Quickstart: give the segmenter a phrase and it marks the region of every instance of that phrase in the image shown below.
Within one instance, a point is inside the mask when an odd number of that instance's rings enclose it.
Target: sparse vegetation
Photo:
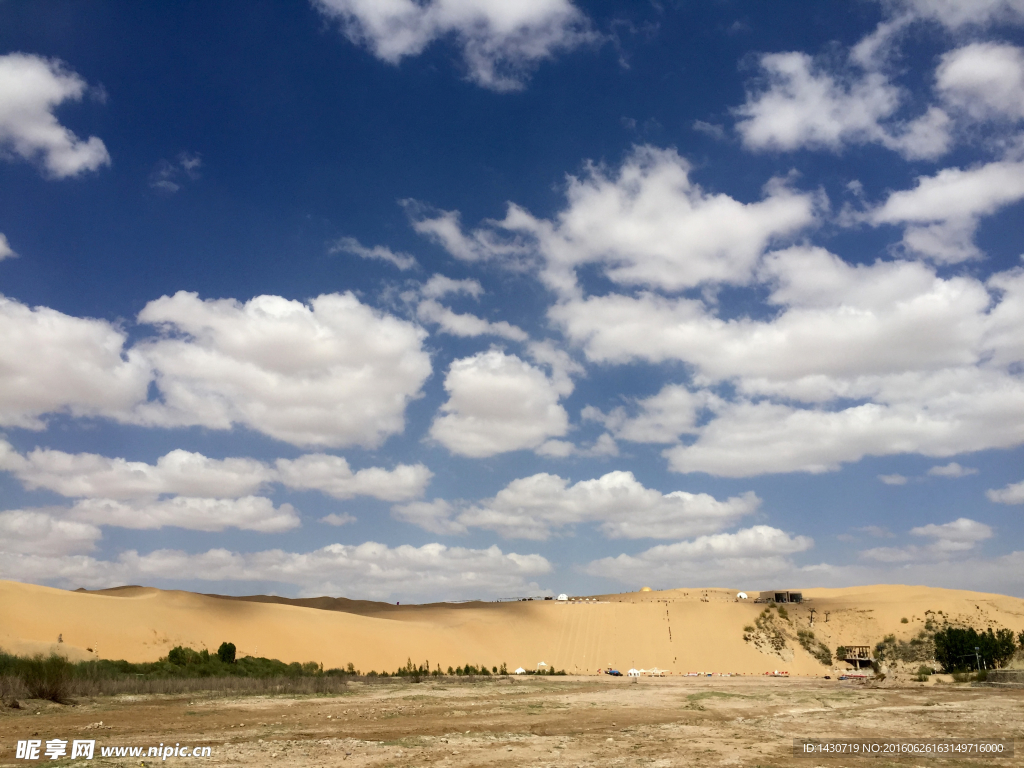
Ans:
[[[908,618],[904,617],[902,618],[901,619],[901,624],[908,624],[909,622]]]
[[[757,616],[754,627],[748,626],[744,627],[744,641],[753,642],[759,650],[765,644],[774,651],[779,652],[786,648],[786,636],[775,623],[775,614],[771,613],[774,605],[770,605]]]
[[[923,665],[918,668],[917,675],[913,678],[917,682],[928,682],[929,678],[935,672],[932,668]]]
[[[935,658],[935,646],[931,634],[922,629],[918,635],[908,641],[899,640],[892,634],[888,635],[880,642],[876,644],[874,651],[875,658],[881,662],[901,661],[906,662],[918,662],[929,661]]]
[[[829,667],[833,662],[832,654],[829,648],[823,643],[817,640],[813,632],[808,630],[798,630],[797,635],[798,641],[805,650],[822,664]]]

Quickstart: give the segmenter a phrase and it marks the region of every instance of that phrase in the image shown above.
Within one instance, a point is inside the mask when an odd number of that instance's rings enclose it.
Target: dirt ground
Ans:
[[[30,700],[0,713],[0,765],[32,765],[14,757],[18,739],[97,739],[95,765],[149,766],[162,761],[147,758],[101,758],[99,746],[183,744],[212,747],[209,760],[168,757],[165,764],[196,762],[209,765],[285,766],[442,766],[449,768],[480,766],[788,766],[803,768],[865,763],[872,765],[1024,765],[1024,690],[997,690],[950,684],[876,687],[859,682],[803,678],[675,678],[671,679],[566,678],[499,679],[483,682],[400,682],[374,685],[352,684],[344,695],[315,697],[210,697],[206,695],[110,698],[80,701],[70,707]],[[792,738],[1014,738],[1020,751],[1011,759],[882,758],[794,758]],[[44,759],[35,764],[62,765],[69,761]]]

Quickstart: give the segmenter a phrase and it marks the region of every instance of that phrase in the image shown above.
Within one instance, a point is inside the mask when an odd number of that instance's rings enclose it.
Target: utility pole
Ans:
[[[976,660],[977,666],[978,671],[981,671],[980,658],[980,647],[975,647]]]
[[[814,616],[815,612],[816,612],[814,608],[810,608],[810,626],[813,626]]]

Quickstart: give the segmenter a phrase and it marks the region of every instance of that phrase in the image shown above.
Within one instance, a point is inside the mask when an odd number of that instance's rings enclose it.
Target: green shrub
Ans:
[[[786,608],[782,606],[777,606],[778,615],[783,619],[788,620],[789,618],[788,612]]]
[[[20,675],[31,698],[44,699],[63,704],[69,702],[74,671],[74,666],[65,658],[56,654],[45,657],[40,654],[29,659],[20,660]]]
[[[904,618],[901,618],[901,624],[908,624],[909,622],[909,621],[906,617],[902,617]]]
[[[210,659],[209,652],[205,650],[199,651],[186,647],[180,646],[175,646],[168,654],[167,658],[168,662],[177,666],[181,666],[200,665],[209,663]]]

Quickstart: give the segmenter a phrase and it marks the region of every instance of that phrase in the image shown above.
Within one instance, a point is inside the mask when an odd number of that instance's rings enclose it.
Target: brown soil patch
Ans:
[[[994,690],[955,685],[912,685],[882,688],[856,682],[808,678],[768,679],[755,677],[627,680],[588,677],[555,679],[498,679],[486,682],[393,682],[377,685],[350,684],[347,694],[327,697],[116,697],[60,706],[33,700],[0,713],[0,765],[31,764],[13,759],[18,738],[97,738],[97,746],[179,744],[212,746],[213,757],[203,765],[288,766],[443,766],[452,768],[522,766],[795,766],[844,765],[851,760],[793,758],[792,738],[894,738],[991,737],[1024,739],[1024,690]],[[866,765],[1024,765],[1024,752],[1011,759],[876,759]],[[103,759],[98,750],[92,765],[139,765],[139,758]],[[197,761],[170,757],[167,764]],[[143,757],[146,766],[161,762]]]

